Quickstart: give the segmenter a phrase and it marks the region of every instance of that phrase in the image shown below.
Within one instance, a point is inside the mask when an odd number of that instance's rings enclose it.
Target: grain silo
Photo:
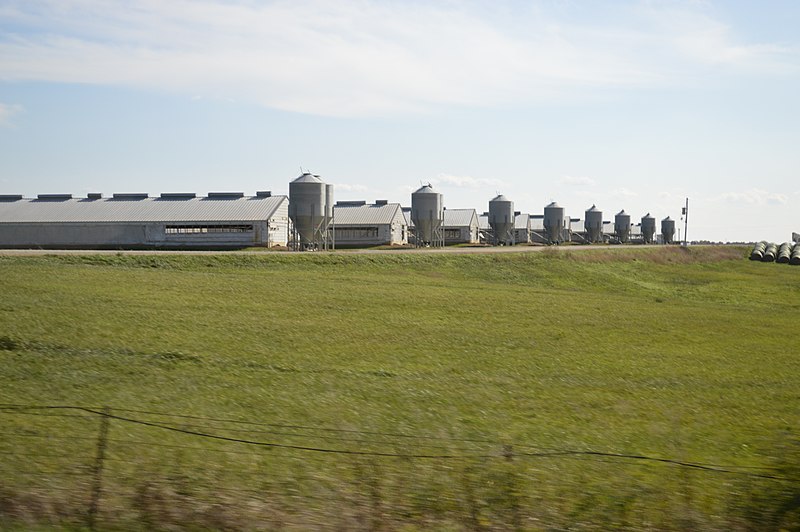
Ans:
[[[514,234],[515,224],[515,218],[514,203],[502,195],[498,195],[489,202],[488,220],[493,232],[493,241],[495,245],[513,245],[515,242]]]
[[[650,213],[648,213],[641,218],[641,232],[644,245],[645,244],[653,244],[654,238],[656,231],[656,222],[655,218],[650,215]]]
[[[674,244],[675,226],[675,221],[668,216],[661,221],[661,230],[663,242],[665,244]]]
[[[412,193],[411,204],[411,216],[415,228],[416,246],[444,247],[444,237],[443,226],[444,212],[442,195],[433,190],[432,186],[428,183]]]
[[[318,176],[306,172],[289,183],[289,216],[293,223],[294,235],[292,247],[297,250],[304,250],[327,249],[329,242],[327,229],[332,215],[332,208],[328,206],[329,196],[332,201],[333,191],[333,185],[328,185]]]
[[[585,211],[585,215],[584,228],[586,232],[586,239],[589,243],[593,243],[602,241],[603,229],[603,212],[592,205],[593,206]]]
[[[565,219],[564,208],[560,206],[554,201],[544,208],[544,216],[543,220],[545,233],[548,243],[553,244],[558,244],[564,240]]]
[[[614,230],[617,237],[620,243],[626,243],[629,241],[630,233],[630,214],[625,213],[624,209],[615,215]]]

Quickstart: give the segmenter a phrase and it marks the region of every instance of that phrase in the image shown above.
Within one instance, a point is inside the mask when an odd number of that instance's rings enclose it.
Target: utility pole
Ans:
[[[684,225],[683,246],[686,247],[687,245],[688,217],[688,204],[689,200],[687,196],[685,205],[682,211],[684,221]]]

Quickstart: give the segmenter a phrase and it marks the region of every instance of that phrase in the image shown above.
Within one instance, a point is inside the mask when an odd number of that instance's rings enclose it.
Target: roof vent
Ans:
[[[256,197],[261,198],[268,198],[272,196],[272,195],[271,191],[257,191],[256,193]]]
[[[40,194],[36,197],[40,200],[62,201],[72,199],[72,194]]]
[[[87,195],[87,199],[93,200],[102,199],[102,193],[88,193]]]
[[[10,202],[11,201],[18,201],[22,199],[24,197],[21,195],[0,195],[0,201]]]
[[[196,197],[196,193],[162,193],[160,196],[161,199],[191,199]]]
[[[366,201],[361,200],[363,201],[337,201],[335,205],[335,206],[340,207],[353,207],[364,206],[366,205]]]
[[[139,200],[146,199],[150,196],[146,193],[115,193],[111,196],[116,200]]]
[[[244,192],[208,192],[208,199],[238,199],[244,197]]]
[[[375,203],[376,206],[385,206],[388,204],[388,200],[376,200]]]

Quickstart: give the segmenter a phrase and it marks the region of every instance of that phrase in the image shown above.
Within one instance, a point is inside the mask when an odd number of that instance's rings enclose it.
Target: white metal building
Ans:
[[[192,193],[163,194],[158,197],[150,197],[146,194],[114,194],[107,199],[98,194],[90,194],[85,198],[74,198],[68,194],[43,194],[34,199],[13,195],[0,195],[0,247],[33,248],[236,248],[252,246],[286,246],[289,232],[288,201],[287,196],[273,196],[268,192],[260,192],[250,198],[242,193],[210,193],[204,198]]]
[[[444,209],[444,224],[443,222],[445,244],[466,243],[474,244],[479,242],[479,222],[477,213],[475,209]]]
[[[332,228],[335,247],[351,247],[381,245],[403,245],[408,243],[408,224],[399,203],[389,203],[385,201],[377,201],[373,204],[368,204],[364,201],[336,202],[334,207]]]
[[[578,218],[569,218],[569,226],[571,238],[571,242],[582,243],[587,243],[587,234],[584,221]]]
[[[532,214],[529,217],[531,240],[532,243],[545,244],[548,242],[545,231],[544,220],[544,215]]]
[[[530,215],[526,213],[515,212],[514,240],[516,244],[527,244],[531,242],[531,230]]]

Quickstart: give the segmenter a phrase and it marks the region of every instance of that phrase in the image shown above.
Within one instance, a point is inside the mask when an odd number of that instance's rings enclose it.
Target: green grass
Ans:
[[[749,262],[742,248],[653,249],[614,248],[492,254],[315,254],[117,255],[0,257],[0,404],[109,406],[118,415],[236,438],[328,449],[457,456],[449,459],[399,458],[319,453],[216,441],[116,420],[111,420],[99,518],[105,527],[377,528],[672,528],[743,529],[753,525],[798,526],[796,504],[781,517],[780,505],[798,492],[797,484],[632,460],[591,457],[525,458],[525,452],[552,449],[586,450],[667,458],[780,476],[799,462],[796,439],[800,418],[800,365],[794,339],[800,316],[800,268]],[[0,411],[0,526],[81,526],[85,523],[100,421],[95,415],[56,411],[57,417]],[[247,425],[127,412],[123,409],[353,431],[341,432]],[[504,444],[512,445],[512,460],[503,457]]]

